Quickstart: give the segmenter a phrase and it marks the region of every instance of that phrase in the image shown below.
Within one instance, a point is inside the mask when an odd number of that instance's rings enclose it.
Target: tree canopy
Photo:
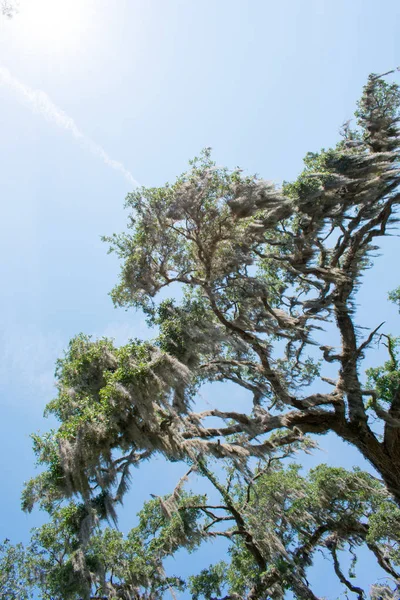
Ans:
[[[230,464],[223,477],[215,475],[203,457],[184,475],[171,495],[147,501],[138,516],[138,525],[125,536],[114,528],[94,528],[89,539],[83,543],[82,523],[87,519],[87,506],[73,502],[51,511],[51,522],[33,531],[31,545],[25,549],[20,545],[12,546],[7,540],[0,549],[3,594],[10,589],[14,595],[4,597],[23,600],[35,597],[33,592],[39,590],[44,600],[88,598],[125,598],[161,600],[166,592],[187,590],[195,600],[224,597],[232,600],[266,598],[281,600],[289,589],[300,599],[316,599],[307,578],[318,550],[330,556],[334,570],[341,583],[360,600],[366,597],[365,591],[351,581],[355,576],[358,550],[365,544],[390,579],[398,580],[400,525],[400,510],[377,477],[357,469],[350,471],[321,464],[302,477],[300,464],[281,465],[285,455],[276,455],[267,461],[260,461],[249,478]],[[184,579],[178,574],[167,575],[165,560],[183,549],[193,553],[201,544],[217,538],[227,539],[226,558]],[[219,503],[212,502],[206,494],[194,494],[185,489],[193,470],[205,477],[219,495]],[[341,564],[346,550],[353,557],[347,574]]]
[[[395,226],[399,192],[399,87],[371,74],[357,107],[357,126],[344,125],[340,142],[333,148],[306,155],[305,168],[296,181],[279,187],[255,175],[217,166],[206,149],[175,182],[160,188],[139,188],[126,197],[129,214],[127,231],[104,239],[122,262],[120,281],[111,294],[116,306],[140,308],[156,331],[153,341],[133,340],[119,348],[109,339],[94,340],[82,334],[74,338],[56,368],[58,395],[46,408],[59,421],[59,428],[32,438],[41,473],[25,485],[22,508],[29,511],[37,503],[50,514],[50,522],[34,533],[29,549],[3,544],[1,561],[8,566],[12,552],[17,566],[4,569],[14,583],[34,576],[43,598],[162,598],[166,591],[188,589],[194,599],[281,599],[289,589],[298,599],[316,598],[306,577],[318,549],[329,555],[338,580],[359,599],[393,597],[390,585],[378,585],[369,592],[353,584],[341,565],[341,554],[347,547],[356,562],[358,548],[364,544],[398,587],[400,479],[400,378],[397,338],[372,321],[368,336],[357,324],[356,297],[365,269],[372,268],[378,240]],[[188,465],[189,471],[170,496],[145,503],[138,524],[126,537],[101,523],[117,520],[117,508],[128,490],[134,468],[156,454]],[[332,432],[357,449],[375,469],[377,477],[356,469],[352,472],[321,465],[306,475],[285,459],[316,444],[315,436]],[[216,536],[228,540],[228,561],[217,563],[185,580],[167,574],[162,562],[181,548],[191,551]],[[196,393],[206,382],[230,382],[247,392],[252,401],[249,412],[236,405],[224,411],[215,406],[205,411],[196,411]],[[221,497],[218,506],[188,490],[186,480],[196,470]],[[379,339],[387,346],[388,360],[382,367],[363,369],[364,354]],[[399,302],[399,290],[391,293],[391,301]],[[326,345],[326,330],[333,342]],[[16,586],[15,599],[23,596]]]

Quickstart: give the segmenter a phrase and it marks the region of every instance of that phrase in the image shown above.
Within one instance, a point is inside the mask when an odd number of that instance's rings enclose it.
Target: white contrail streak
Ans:
[[[82,133],[72,118],[56,105],[52,101],[46,93],[41,90],[36,90],[31,88],[12,76],[8,69],[0,66],[0,84],[7,86],[15,92],[17,96],[25,102],[30,107],[32,111],[39,114],[50,122],[71,133],[76,140],[91,153],[101,159],[106,165],[119,172],[134,186],[140,185],[122,163],[111,158],[101,146]]]

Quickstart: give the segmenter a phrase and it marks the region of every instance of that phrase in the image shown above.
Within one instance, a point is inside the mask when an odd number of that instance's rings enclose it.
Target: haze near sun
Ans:
[[[61,53],[67,52],[78,47],[90,29],[94,6],[94,0],[20,0],[18,13],[12,21],[12,26],[19,43],[30,46],[33,50],[40,50]]]

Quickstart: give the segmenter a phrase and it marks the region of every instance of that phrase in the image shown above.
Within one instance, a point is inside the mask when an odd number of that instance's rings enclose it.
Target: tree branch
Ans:
[[[337,576],[340,581],[351,591],[357,594],[358,600],[364,600],[365,596],[364,590],[357,586],[353,586],[350,581],[346,578],[341,570],[339,561],[337,556],[336,545],[334,541],[330,547],[330,551],[332,555],[334,565],[334,569]]]

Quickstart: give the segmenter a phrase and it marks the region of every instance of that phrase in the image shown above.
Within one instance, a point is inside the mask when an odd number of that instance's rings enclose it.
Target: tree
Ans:
[[[131,468],[159,452],[169,460],[186,462],[206,474],[205,456],[227,461],[250,482],[255,460],[268,461],[280,447],[285,454],[310,443],[306,435],[332,432],[356,448],[375,468],[395,502],[400,505],[400,378],[395,337],[384,336],[390,359],[383,367],[369,370],[367,383],[360,373],[365,352],[379,339],[382,324],[373,323],[371,332],[363,339],[356,324],[355,299],[364,271],[371,266],[377,238],[389,234],[399,202],[399,87],[371,74],[356,112],[358,127],[344,126],[342,139],[335,148],[307,154],[304,170],[296,181],[280,189],[261,178],[215,166],[207,149],[173,185],[140,189],[128,195],[126,204],[130,212],[127,233],[105,238],[122,261],[120,283],[111,294],[116,305],[141,309],[159,333],[152,342],[134,340],[119,349],[108,339],[94,340],[82,334],[72,340],[64,357],[57,364],[58,395],[46,409],[61,422],[58,429],[34,438],[34,450],[44,471],[25,486],[23,508],[29,511],[36,501],[53,515],[66,501],[78,499],[85,510],[80,525],[80,545],[86,549],[100,519],[116,519],[116,508],[129,487]],[[204,382],[233,382],[251,395],[253,408],[247,414],[236,409],[195,412],[195,395]],[[302,575],[307,563],[300,563],[292,578],[277,576],[276,585],[292,588],[299,598],[313,598]],[[249,598],[262,598],[268,588],[259,572],[255,591],[245,588]],[[158,301],[159,291],[172,287],[183,299]],[[330,549],[336,573],[347,586],[337,556],[335,542]],[[326,329],[341,340],[336,348],[320,341]],[[259,560],[252,554],[259,568],[271,563],[271,555],[263,554]],[[211,578],[222,577],[222,567],[215,567]],[[326,370],[336,367],[336,376],[327,377]],[[286,554],[292,552],[278,536]],[[210,427],[209,416],[219,421]],[[218,488],[218,479],[207,477]]]
[[[11,600],[30,600],[32,596],[29,590],[34,583],[27,567],[27,562],[25,552],[22,544],[12,545],[9,539],[5,539],[3,543],[0,543],[0,598]]]
[[[82,335],[73,340],[65,357],[58,364],[59,397],[47,407],[62,423],[55,435],[34,442],[44,464],[56,469],[62,495],[69,490],[89,495],[91,479],[104,490],[124,468],[158,451],[175,460],[201,452],[243,460],[266,453],[274,444],[266,436],[275,430],[286,431],[279,444],[301,439],[305,433],[322,434],[331,431],[354,446],[378,470],[395,499],[400,502],[399,410],[400,391],[393,388],[383,407],[377,389],[366,389],[359,374],[359,365],[382,325],[378,323],[366,339],[359,339],[354,318],[355,296],[363,272],[370,266],[376,238],[387,234],[399,201],[399,139],[397,126],[400,97],[398,86],[371,75],[358,107],[358,131],[345,127],[343,140],[333,149],[306,156],[306,168],[294,184],[286,184],[282,190],[261,179],[215,167],[207,150],[174,185],[138,190],[127,196],[127,207],[132,210],[127,232],[107,239],[123,262],[120,283],[111,294],[117,306],[134,306],[146,311],[150,323],[159,327],[160,334],[153,344],[134,342],[118,349],[108,340],[92,341]],[[253,394],[253,411],[249,414],[212,410],[199,414],[190,410],[190,401],[200,383],[207,381],[230,381]],[[184,288],[184,299],[179,306],[173,300],[155,304],[157,292],[177,282]],[[325,324],[335,325],[341,342],[339,349],[321,344],[315,335]],[[382,441],[369,422],[370,414],[376,414],[384,431]],[[323,377],[324,365],[338,365],[336,379]],[[203,422],[209,415],[221,418],[221,427],[206,427]],[[111,455],[116,447],[127,453],[117,466]],[[316,378],[320,381],[316,392],[302,394]],[[235,432],[241,440],[232,445],[224,440]]]
[[[82,544],[82,524],[87,517],[87,506],[73,502],[52,512],[51,522],[34,531],[30,546],[23,552],[20,546],[8,546],[4,553],[2,573],[6,561],[14,565],[6,590],[13,590],[14,581],[24,589],[25,596],[11,595],[6,598],[31,598],[34,591],[44,600],[108,599],[161,600],[166,592],[188,590],[194,600],[224,598],[233,600],[268,598],[282,600],[289,589],[300,600],[317,600],[307,579],[316,552],[324,552],[341,583],[360,600],[366,599],[366,591],[353,582],[359,547],[366,545],[393,583],[400,591],[400,573],[396,568],[400,563],[400,511],[380,481],[371,475],[358,469],[352,471],[320,465],[304,477],[298,464],[283,467],[281,460],[286,457],[277,453],[267,461],[262,461],[245,478],[230,460],[224,478],[216,476],[209,463],[202,459],[185,474],[171,495],[147,501],[139,514],[139,524],[125,536],[114,529],[97,527],[86,544]],[[228,544],[226,559],[190,576],[186,581],[176,575],[167,575],[163,562],[179,550],[195,551],[201,544],[222,537]],[[184,488],[193,470],[206,478],[219,495],[219,501],[213,502],[206,496],[186,492]],[[341,564],[347,547],[352,556],[349,574],[345,574]],[[387,593],[392,593],[393,584],[385,586]],[[16,551],[21,558],[15,562]],[[20,564],[18,576],[15,571]]]

